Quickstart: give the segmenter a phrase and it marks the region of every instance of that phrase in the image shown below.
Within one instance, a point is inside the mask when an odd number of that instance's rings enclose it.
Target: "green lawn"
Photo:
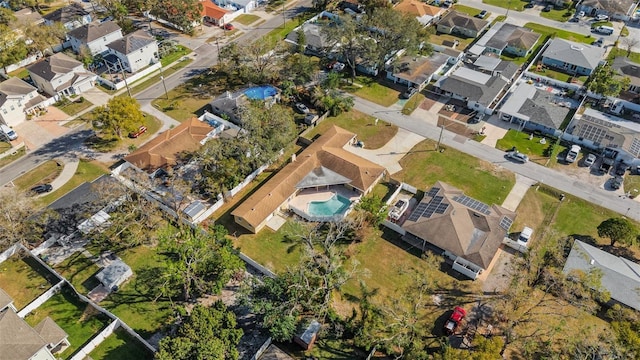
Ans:
[[[627,51],[624,49],[616,48],[612,48],[609,54],[608,60],[612,60],[620,56],[626,57],[631,61],[635,63],[640,64],[640,53],[632,52],[627,57]]]
[[[503,138],[497,141],[496,148],[502,150],[508,150],[515,146],[520,152],[527,154],[530,158],[530,160],[545,165],[548,160],[550,155],[548,152],[554,140],[547,138],[546,144],[540,144],[541,137],[534,136],[532,140],[529,140],[529,134],[511,129],[510,128]],[[565,148],[559,145],[558,146],[563,148],[559,151],[561,152]]]
[[[243,14],[234,19],[234,22],[237,22],[244,25],[249,25],[255,22],[260,19],[261,19],[259,16],[251,14]]]
[[[464,13],[471,16],[475,16],[479,14],[482,10],[476,8],[458,4],[454,4],[454,9],[458,12]],[[487,17],[491,14],[489,13],[488,12]]]
[[[192,52],[191,51],[191,50],[181,45],[177,45],[176,50],[163,56],[161,59],[161,62],[162,66],[166,66],[176,61],[182,57]]]
[[[71,346],[61,353],[56,355],[64,358],[68,358],[92,337],[105,327],[111,321],[108,317],[102,314],[92,307],[81,301],[71,289],[64,287],[61,292],[55,295],[40,306],[24,319],[33,327],[48,316],[69,335],[68,339]]]
[[[153,359],[153,354],[148,351],[144,345],[128,334],[125,330],[118,328],[97,347],[89,354],[90,358],[94,360],[136,360]]]
[[[125,250],[118,254],[126,264],[130,266],[134,275],[119,288],[118,292],[110,294],[101,304],[120,318],[144,338],[148,338],[168,323],[172,314],[171,305],[168,299],[161,298],[155,301],[157,289],[152,289],[147,285],[150,279],[155,279],[164,266],[164,256],[157,253],[155,248],[144,246],[139,246]],[[96,255],[96,251],[91,252]]]
[[[300,256],[300,247],[292,247],[292,243],[286,239],[288,235],[294,235],[298,229],[294,221],[288,221],[276,232],[266,227],[257,234],[246,234],[239,236],[234,240],[234,244],[239,250],[267,268],[275,272],[279,272],[285,270],[287,266],[291,266],[297,263]]]
[[[538,74],[545,76],[549,78],[564,82],[568,82],[574,77],[572,75],[549,68],[545,67],[540,71],[537,70],[537,66],[535,64],[529,68],[529,71]],[[588,76],[580,76],[576,78],[579,82],[584,83],[588,78]]]
[[[408,100],[405,103],[401,112],[406,115],[410,115],[426,98],[422,93],[417,93]]]
[[[375,126],[375,118],[366,114],[360,112],[356,110],[352,110],[341,114],[336,117],[329,117],[318,125],[305,135],[306,138],[313,139],[316,135],[324,133],[331,125],[336,125],[352,132],[356,134],[358,139],[364,142],[367,149],[375,149],[384,146],[396,134],[398,129],[395,125],[389,124],[380,120]]]
[[[546,12],[540,12],[540,16],[544,18],[561,22],[565,22],[569,20],[572,16],[573,12],[568,9],[558,9],[552,8],[550,11]]]
[[[11,77],[17,77],[21,79],[23,79],[29,76],[29,73],[27,69],[25,68],[20,68],[18,69],[13,71],[8,74]]]
[[[390,106],[397,102],[399,99],[400,92],[390,88],[377,82],[376,79],[365,76],[358,76],[356,79],[354,84],[348,84],[344,83],[340,85],[342,89],[362,98],[386,107]]]
[[[25,191],[37,184],[44,183],[49,183],[57,177],[61,173],[62,169],[54,160],[49,160],[37,166],[37,167],[30,171],[13,180],[14,185],[18,188]]]
[[[33,258],[26,256],[21,258],[17,253],[0,264],[0,287],[14,300],[14,304],[17,309],[21,309],[50,288],[54,284],[58,282],[57,278],[43,268]]]
[[[89,101],[83,97],[80,97],[76,99],[65,99],[53,105],[68,115],[71,116],[75,115],[88,108],[94,105]]]
[[[571,41],[585,43],[590,44],[595,40],[589,35],[584,35],[555,28],[542,25],[535,23],[530,22],[525,24],[524,27],[531,29],[536,32],[546,36],[556,37]]]
[[[96,161],[91,161],[81,160],[75,174],[67,183],[56,190],[38,199],[44,205],[50,204],[68,192],[85,182],[90,182],[103,175],[109,173],[109,172],[105,165]]]
[[[26,153],[25,147],[21,147],[23,148],[18,149],[15,154],[6,156],[0,159],[0,167],[2,167],[12,162],[25,155]]]
[[[609,21],[596,21],[590,24],[592,29],[597,27],[600,26],[606,26],[611,27],[614,25]]]
[[[416,187],[420,190],[425,190],[429,188],[437,181],[443,181],[464,191],[466,195],[475,198],[488,204],[502,204],[515,182],[515,178],[513,174],[494,165],[480,160],[474,157],[447,147],[444,152],[435,152],[436,141],[426,140],[416,145],[400,162],[403,170],[392,177]]]
[[[483,0],[482,3],[490,5],[500,7],[511,10],[519,11],[519,12],[524,10],[524,5],[525,5],[530,1],[514,0]]]
[[[95,287],[99,285],[99,282],[93,277],[100,269],[97,265],[80,252],[76,252],[63,262],[55,266],[55,270],[69,281],[80,293],[87,294]]]

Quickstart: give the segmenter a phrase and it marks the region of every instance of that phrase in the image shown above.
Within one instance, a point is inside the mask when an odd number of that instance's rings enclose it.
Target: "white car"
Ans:
[[[577,145],[572,145],[571,148],[567,154],[565,159],[567,163],[573,163],[577,158],[581,150],[581,147]]]
[[[596,155],[592,154],[588,154],[586,158],[584,160],[584,166],[589,167],[591,167],[595,162],[597,158]]]
[[[524,227],[517,240],[518,244],[525,246],[527,246],[527,244],[531,237],[533,233],[533,229],[532,229],[528,227]]]
[[[606,15],[602,14],[595,16],[595,20],[598,21],[605,21],[609,19],[610,18]]]
[[[584,11],[580,11],[579,13],[578,11],[577,17],[581,18],[585,16],[585,12]]]

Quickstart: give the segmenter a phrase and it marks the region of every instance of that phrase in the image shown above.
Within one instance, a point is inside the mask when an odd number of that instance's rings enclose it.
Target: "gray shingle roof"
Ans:
[[[65,23],[90,14],[82,7],[82,5],[77,3],[73,3],[73,4],[56,10],[42,17],[49,21],[53,21]]]
[[[604,56],[605,49],[600,47],[568,41],[563,39],[554,38],[544,52],[542,56],[548,58],[590,69],[595,69]]]
[[[57,74],[65,74],[70,72],[82,63],[62,53],[57,53],[33,64],[27,67],[28,71],[41,77],[48,81],[52,80]]]
[[[13,302],[13,300],[4,290],[0,288],[0,311],[1,311],[8,306]]]
[[[34,329],[47,343],[54,346],[58,345],[61,341],[68,337],[68,334],[53,321],[50,317],[47,317],[34,327]]]
[[[156,41],[153,37],[149,36],[144,30],[139,30],[130,34],[129,34],[122,38],[108,44],[107,47],[125,55],[129,54],[143,47]]]
[[[438,23],[438,25],[444,25],[451,28],[458,27],[478,31],[482,30],[489,22],[478,18],[472,17],[468,15],[454,11],[451,11],[441,19]]]
[[[593,270],[598,270],[602,273],[601,284],[601,288],[605,289],[610,293],[611,298],[636,310],[640,310],[640,265],[629,260],[613,255],[576,239],[565,264],[563,271],[567,274],[576,270],[586,272]]]
[[[485,73],[467,68],[460,68],[455,71],[448,77],[440,79],[436,85],[441,89],[468,98],[468,100],[478,102],[487,106],[493,100],[508,83],[504,78],[510,79],[517,69],[516,65],[509,62],[505,62],[506,64],[497,65],[496,70],[502,70],[504,76],[498,75],[493,76]]]
[[[627,14],[627,13],[631,8],[635,0],[583,0],[581,4],[583,6],[587,6],[596,9],[600,9],[605,10],[611,13]]]
[[[132,275],[132,271],[130,267],[125,263],[119,259],[112,262],[106,267],[101,270],[95,277],[106,287],[110,289],[114,287],[119,285],[127,279]]]
[[[107,21],[102,23],[96,22],[86,24],[68,32],[68,36],[79,40],[84,43],[88,43],[105,36],[110,34],[122,30],[114,21]]]
[[[501,111],[518,118],[556,129],[559,127],[570,110],[570,108],[558,105],[559,98],[551,92],[540,90],[529,84],[522,83],[515,90],[501,108]]]
[[[626,76],[630,78],[630,83],[633,85],[640,86],[640,64],[635,63],[624,57],[616,57],[612,64],[611,63],[612,68],[617,70],[620,74]]]
[[[36,90],[36,88],[22,80],[16,77],[12,77],[5,81],[0,83],[0,93],[8,95],[26,95]]]

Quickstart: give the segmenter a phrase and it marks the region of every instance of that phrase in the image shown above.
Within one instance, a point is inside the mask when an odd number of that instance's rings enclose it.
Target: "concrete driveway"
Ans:
[[[27,147],[27,149],[35,149],[68,132],[70,129],[60,125],[64,121],[68,118],[67,114],[57,108],[51,106],[47,108],[47,113],[43,115],[24,122],[16,126],[15,129],[18,134]]]
[[[371,161],[386,168],[390,175],[403,170],[399,162],[414,146],[425,138],[402,128],[399,128],[397,133],[389,142],[379,149],[363,149],[349,144],[345,145],[344,149]]]

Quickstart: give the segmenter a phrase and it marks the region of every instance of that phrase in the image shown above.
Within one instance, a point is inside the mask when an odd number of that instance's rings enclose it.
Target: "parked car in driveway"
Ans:
[[[545,6],[542,10],[542,12],[550,12],[553,8],[553,6],[552,5],[549,5]]]
[[[41,194],[46,193],[52,191],[52,185],[48,184],[40,184],[35,186],[30,189],[31,192],[37,194]]]
[[[138,130],[134,132],[129,133],[128,136],[130,138],[136,138],[143,134],[147,131],[147,127],[143,126],[140,126]]]
[[[535,4],[532,2],[528,2],[528,3],[524,5],[524,8],[533,8]]]
[[[310,112],[309,108],[304,104],[299,102],[294,104],[296,105],[294,106],[296,110],[297,111],[302,114],[306,114]]]
[[[585,16],[585,12],[583,11],[579,11],[581,12],[578,12],[576,16],[579,18],[581,18]]]
[[[594,17],[596,18],[593,18],[597,21],[606,21],[610,18],[607,15],[601,14]]]
[[[487,16],[488,12],[485,10],[483,10],[478,14],[475,16],[479,18],[481,19],[483,19]]]
[[[584,160],[584,166],[589,167],[591,167],[595,162],[597,158],[596,155],[592,154],[588,154]]]
[[[533,229],[529,227],[524,227],[517,240],[517,241],[520,245],[527,246],[528,242],[530,239],[533,233]]]
[[[469,119],[468,122],[468,123],[472,124],[476,124],[480,122],[484,119],[485,115],[484,113],[480,112],[478,112],[474,117]]]
[[[604,38],[602,37],[599,38],[591,44],[598,47],[602,47],[604,42]]]
[[[525,163],[527,163],[529,160],[528,156],[515,150],[516,151],[510,151],[504,156],[516,162]]]
[[[574,163],[577,158],[581,150],[581,147],[577,145],[572,145],[565,158],[565,161],[568,163]]]
[[[228,23],[223,26],[223,28],[226,30],[234,30],[235,28],[233,24],[232,23]]]
[[[401,94],[401,98],[406,99],[408,99],[412,97],[418,90],[417,88],[411,87]]]
[[[623,177],[618,175],[617,175],[610,179],[610,185],[612,189],[617,190],[621,188],[623,183]]]

